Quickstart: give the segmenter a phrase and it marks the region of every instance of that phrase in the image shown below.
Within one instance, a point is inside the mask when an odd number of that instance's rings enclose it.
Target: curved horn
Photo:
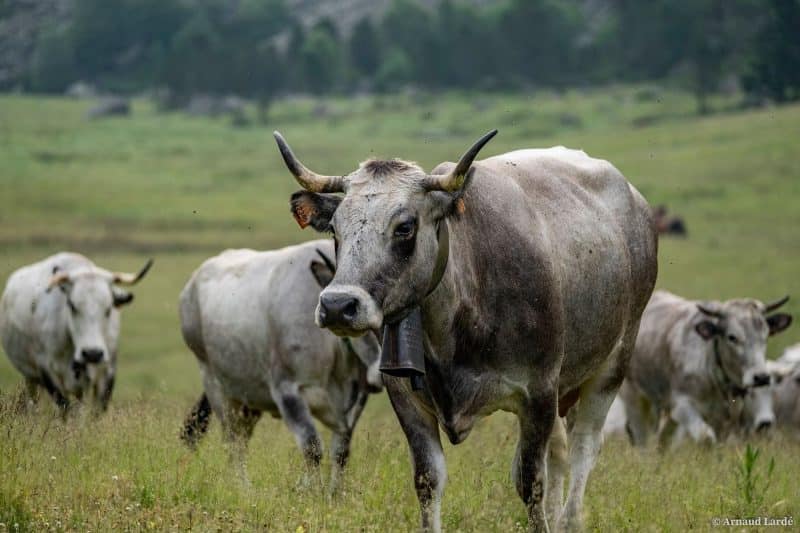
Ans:
[[[702,313],[712,317],[719,318],[723,318],[723,314],[718,311],[705,306],[703,304],[697,303],[697,307]]]
[[[47,287],[46,292],[48,292],[53,288],[62,284],[70,280],[70,273],[65,271],[58,271],[54,273],[48,283]]]
[[[287,167],[301,186],[308,191],[319,193],[326,193],[345,192],[346,184],[345,178],[341,176],[329,176],[317,174],[307,168],[296,158],[288,144],[283,137],[278,131],[274,131],[273,135],[279,148],[280,152]]]
[[[152,258],[147,260],[147,261],[143,268],[137,274],[130,273],[116,272],[112,273],[112,282],[116,284],[127,285],[131,285],[135,284],[145,276],[154,262]]]
[[[486,134],[473,144],[470,148],[461,158],[451,173],[447,175],[434,175],[428,176],[424,186],[428,191],[439,190],[447,192],[453,192],[457,191],[463,187],[466,180],[467,174],[475,158],[486,143],[487,143],[499,132],[496,128]]]
[[[785,304],[789,299],[789,294],[780,299],[765,305],[764,315],[765,314],[769,313],[779,308]]]
[[[317,248],[316,251],[317,253],[321,258],[325,264],[331,271],[333,273],[337,272],[334,264],[329,257],[324,254],[321,250]]]

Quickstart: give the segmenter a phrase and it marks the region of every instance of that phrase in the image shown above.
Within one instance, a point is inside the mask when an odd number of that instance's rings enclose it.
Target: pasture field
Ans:
[[[348,173],[364,158],[377,156],[411,158],[429,169],[442,160],[456,160],[475,138],[495,126],[501,133],[481,152],[486,156],[517,148],[563,144],[612,161],[653,204],[664,203],[688,222],[688,239],[661,239],[658,286],[693,298],[727,298],[747,295],[766,300],[792,294],[786,311],[800,315],[800,106],[738,111],[730,98],[715,102],[719,115],[692,117],[693,100],[681,92],[615,86],[604,90],[531,95],[457,94],[286,101],[274,104],[269,125],[234,128],[225,120],[159,114],[145,101],[135,101],[133,117],[90,122],[83,119],[88,102],[14,96],[0,96],[0,279],[19,267],[64,249],[85,253],[101,265],[116,270],[137,270],[149,256],[156,258],[152,272],[134,289],[136,301],[124,311],[117,388],[109,412],[97,421],[80,412],[64,425],[46,400],[25,418],[13,410],[21,379],[3,355],[0,365],[0,530],[133,530],[406,531],[416,529],[418,514],[405,441],[385,395],[373,396],[356,431],[343,493],[332,501],[297,484],[303,462],[291,436],[280,421],[264,417],[257,427],[248,452],[249,485],[241,483],[229,468],[217,422],[196,455],[185,449],[177,438],[181,422],[202,389],[193,355],[183,344],[178,327],[177,295],[193,270],[208,256],[230,247],[272,248],[317,237],[310,229],[301,232],[288,213],[288,195],[298,188],[284,167],[270,133],[278,128],[307,166],[326,174]],[[634,451],[622,440],[607,441],[586,493],[586,524],[591,531],[710,530],[712,517],[791,516],[800,524],[800,445],[777,437],[756,442],[760,450],[756,499],[748,502],[736,482],[743,446],[733,444],[707,450],[690,446],[661,456],[653,450]],[[525,512],[508,474],[518,431],[512,415],[497,414],[479,423],[465,443],[456,447],[445,444],[449,477],[442,508],[444,529],[451,531],[510,531],[525,528]],[[770,357],[800,339],[800,325],[771,340]],[[766,464],[771,457],[777,466],[769,479]]]

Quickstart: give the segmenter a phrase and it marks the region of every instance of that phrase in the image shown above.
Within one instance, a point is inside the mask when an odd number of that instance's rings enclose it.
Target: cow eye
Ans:
[[[68,305],[70,310],[73,314],[77,314],[78,312],[78,310],[71,300],[67,300]]]
[[[727,336],[727,340],[732,344],[737,344],[739,343],[739,339],[734,335],[730,334]]]
[[[408,238],[413,234],[414,230],[414,221],[407,221],[401,223],[395,227],[394,234],[396,237],[403,238]]]
[[[109,307],[105,312],[105,316],[107,319],[110,315],[111,311],[111,307]]]

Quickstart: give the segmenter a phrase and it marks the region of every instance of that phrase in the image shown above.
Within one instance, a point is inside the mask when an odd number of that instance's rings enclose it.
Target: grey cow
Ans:
[[[275,136],[287,167],[305,190],[293,194],[290,207],[298,224],[333,233],[337,246],[337,274],[320,295],[316,322],[340,335],[359,335],[421,312],[425,375],[422,384],[397,376],[383,378],[392,404],[409,443],[423,530],[440,530],[440,503],[447,476],[439,426],[453,444],[463,442],[478,419],[500,409],[517,414],[520,436],[511,471],[517,491],[526,506],[531,530],[546,532],[548,520],[569,528],[580,528],[584,490],[600,449],[603,420],[620,384],[635,341],[639,319],[654,286],[657,270],[657,239],[649,205],[611,164],[563,147],[516,151],[472,162],[496,131],[483,136],[457,163],[442,163],[429,174],[415,164],[400,160],[368,160],[347,176],[321,176],[304,167],[277,131]],[[570,487],[562,514],[563,483],[566,472],[566,431],[560,417],[572,407],[574,419],[569,438]]]
[[[31,400],[36,400],[40,386],[46,389],[60,407],[66,410],[72,398],[82,399],[88,392],[96,409],[105,409],[111,397],[116,374],[116,363],[120,324],[119,308],[131,302],[134,296],[119,286],[136,284],[147,272],[152,264],[151,259],[138,274],[112,272],[98,267],[90,260],[79,254],[63,252],[17,270],[9,278],[0,302],[0,337],[4,350],[14,366],[24,375]]]
[[[261,412],[267,412],[283,419],[296,438],[311,472],[317,472],[321,458],[322,444],[313,422],[312,415],[333,431],[331,490],[335,490],[348,457],[351,435],[366,402],[368,392],[381,390],[382,383],[377,367],[379,346],[374,336],[370,335],[357,339],[342,339],[314,325],[314,311],[321,289],[333,276],[333,264],[323,259],[334,256],[332,241],[310,242],[273,251],[229,250],[204,262],[194,273],[180,295],[180,315],[183,337],[196,356],[200,367],[205,391],[186,421],[182,438],[193,446],[206,430],[211,412],[220,418],[234,458],[244,477],[243,451]]]
[[[777,425],[782,430],[796,440],[800,440],[800,344],[796,344],[787,348],[779,359],[767,362],[772,376],[772,385],[771,389]]]
[[[765,361],[767,337],[783,330],[791,324],[791,315],[773,312],[785,302],[786,298],[768,305],[753,299],[736,299],[723,302],[700,302],[685,299],[665,291],[655,291],[643,315],[635,350],[620,395],[624,401],[629,434],[634,445],[644,445],[650,433],[658,431],[660,445],[665,446],[677,444],[685,435],[698,442],[715,442],[736,433],[744,422],[752,429],[765,429],[773,424],[774,418],[769,391],[770,378]]]

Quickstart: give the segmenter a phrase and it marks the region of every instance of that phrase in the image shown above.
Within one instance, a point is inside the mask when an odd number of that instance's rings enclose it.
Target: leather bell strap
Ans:
[[[427,297],[434,291],[441,281],[447,266],[449,258],[449,232],[446,220],[443,219],[438,222],[437,231],[438,251],[431,279],[425,295]]]

